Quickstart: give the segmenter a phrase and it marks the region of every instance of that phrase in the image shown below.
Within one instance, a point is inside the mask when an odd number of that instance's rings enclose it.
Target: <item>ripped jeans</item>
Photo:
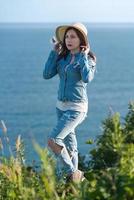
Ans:
[[[63,111],[57,108],[56,107],[57,115],[57,123],[56,127],[52,130],[51,134],[50,134],[48,139],[52,139],[58,145],[63,147],[60,154],[56,155],[57,161],[57,168],[60,172],[60,166],[63,166],[64,170],[64,171],[66,174],[70,174],[74,172],[78,169],[78,156],[77,141],[75,132],[75,128],[85,119],[86,115],[86,113],[84,112],[75,111],[71,110]]]

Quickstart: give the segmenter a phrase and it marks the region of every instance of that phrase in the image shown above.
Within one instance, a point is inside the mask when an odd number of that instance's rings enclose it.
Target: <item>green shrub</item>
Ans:
[[[34,146],[39,156],[41,163],[37,171],[33,166],[28,166],[25,164],[24,145],[20,136],[18,136],[15,146],[15,155],[10,146],[10,142],[6,133],[7,129],[4,127],[4,132],[10,154],[9,158],[5,157],[1,138],[0,140],[0,148],[3,156],[0,159],[0,200],[64,200],[134,200],[134,104],[132,101],[129,105],[129,109],[128,113],[124,119],[124,122],[121,122],[119,113],[111,114],[102,122],[102,134],[97,138],[95,147],[91,151],[89,155],[91,159],[85,163],[84,160],[85,156],[79,156],[79,167],[86,172],[85,173],[86,180],[79,184],[71,183],[66,183],[64,179],[58,180],[55,174],[55,161],[46,148],[42,148],[34,141]],[[91,144],[91,139],[86,143]]]

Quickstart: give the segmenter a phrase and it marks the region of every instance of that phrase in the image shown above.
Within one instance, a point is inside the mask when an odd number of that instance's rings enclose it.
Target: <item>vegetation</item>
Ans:
[[[57,180],[55,173],[55,161],[49,154],[48,150],[41,148],[38,144],[34,142],[34,147],[38,153],[41,163],[40,169],[36,170],[34,166],[28,167],[25,163],[23,142],[20,135],[17,139],[15,147],[15,153],[12,153],[8,136],[7,135],[7,130],[3,123],[1,127],[5,136],[10,155],[9,159],[4,156],[4,152],[2,140],[0,140],[0,148],[1,152],[0,165],[0,200],[64,200],[134,200],[134,103],[130,102],[128,109],[128,112],[122,123],[121,121],[119,113],[110,113],[108,117],[102,123],[102,132],[96,140],[94,149],[91,150],[89,156],[91,159],[85,162],[84,156],[81,156],[79,166],[85,173],[86,178],[83,182],[78,184],[74,183],[67,183],[63,180]],[[91,139],[86,143],[91,144]]]

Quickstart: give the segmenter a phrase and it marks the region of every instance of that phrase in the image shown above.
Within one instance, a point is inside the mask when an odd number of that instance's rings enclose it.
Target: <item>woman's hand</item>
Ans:
[[[96,57],[90,50],[90,46],[89,45],[87,46],[80,46],[82,50],[81,51],[82,53],[89,56],[90,57],[96,62]]]
[[[54,50],[58,53],[60,53],[62,47],[61,42],[57,42],[54,46]]]
[[[80,46],[82,50],[80,51],[83,53],[87,55],[88,55],[88,54],[90,50],[91,49],[87,46]]]
[[[59,43],[54,35],[51,40],[51,43],[55,44],[54,45],[54,50],[58,53],[60,53],[62,47],[61,43],[62,44],[60,41]]]

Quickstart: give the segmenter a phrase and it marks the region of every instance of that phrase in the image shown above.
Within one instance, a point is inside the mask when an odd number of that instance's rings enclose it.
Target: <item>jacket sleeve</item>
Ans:
[[[82,54],[79,63],[80,61],[80,71],[83,82],[87,83],[92,81],[93,80],[96,69],[96,62],[91,58],[89,59],[86,54]]]
[[[43,71],[43,78],[45,79],[49,79],[53,77],[57,74],[57,61],[58,53],[56,51],[52,50],[50,53],[48,58],[45,64],[45,67]]]

